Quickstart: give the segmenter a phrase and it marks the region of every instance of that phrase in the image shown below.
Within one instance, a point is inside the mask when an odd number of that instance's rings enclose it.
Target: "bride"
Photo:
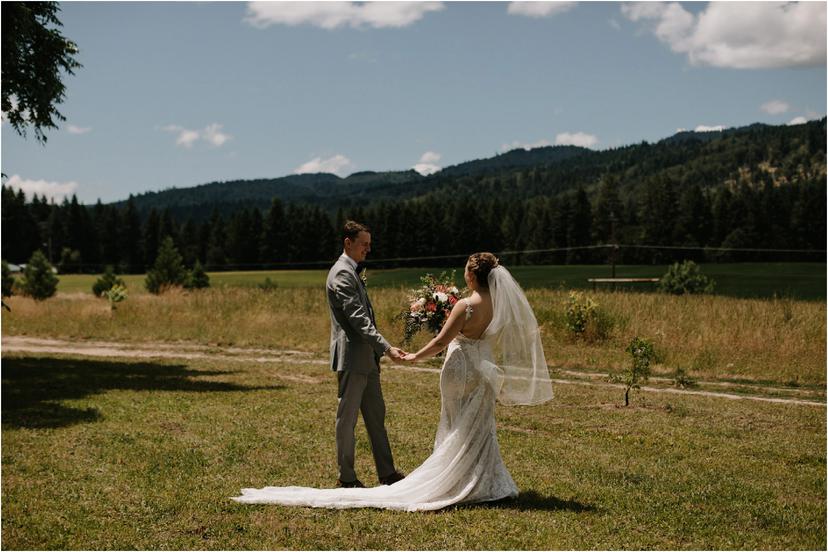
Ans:
[[[551,400],[552,390],[535,316],[520,286],[492,253],[475,253],[469,257],[463,273],[472,295],[457,302],[440,333],[418,352],[404,357],[407,362],[415,362],[435,355],[448,347],[440,375],[441,414],[432,455],[406,477],[393,485],[365,488],[318,489],[299,487],[267,487],[260,489],[242,489],[242,495],[233,499],[243,503],[267,503],[340,509],[366,507],[411,511],[440,509],[451,505],[491,501],[518,496],[518,490],[502,460],[497,440],[494,414],[496,401],[506,405],[535,405]]]

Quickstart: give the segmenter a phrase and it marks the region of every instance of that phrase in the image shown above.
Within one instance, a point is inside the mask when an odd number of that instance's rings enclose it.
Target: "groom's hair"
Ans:
[[[342,237],[343,239],[348,238],[352,240],[352,241],[356,239],[357,235],[361,232],[365,232],[370,233],[369,229],[366,225],[356,222],[352,220],[347,220],[344,225]]]

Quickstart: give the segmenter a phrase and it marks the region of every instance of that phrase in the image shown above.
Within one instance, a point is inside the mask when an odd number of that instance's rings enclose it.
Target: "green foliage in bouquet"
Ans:
[[[96,280],[92,287],[92,292],[96,297],[100,297],[116,285],[125,286],[124,281],[116,275],[113,265],[107,265],[102,276]]]
[[[454,306],[461,297],[461,292],[455,285],[455,271],[448,273],[444,271],[438,276],[427,274],[420,278],[421,286],[411,291],[409,298],[410,305],[398,315],[404,322],[404,341],[407,345],[419,331],[426,329],[436,335],[441,329]]]
[[[690,260],[686,260],[681,263],[675,263],[670,266],[665,274],[659,281],[659,290],[663,292],[679,295],[684,294],[696,294],[711,293],[714,288],[715,282],[709,278],[701,274],[700,270],[697,264]]]
[[[36,300],[41,301],[53,296],[56,293],[59,280],[55,274],[52,266],[41,251],[37,250],[33,254],[23,272],[23,278],[21,284],[23,294],[31,297]]]

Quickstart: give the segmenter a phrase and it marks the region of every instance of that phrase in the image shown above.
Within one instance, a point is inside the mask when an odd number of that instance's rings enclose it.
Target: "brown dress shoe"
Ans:
[[[362,482],[357,479],[353,481],[349,482],[344,482],[338,479],[337,482],[337,487],[344,488],[365,488],[365,486]]]
[[[405,475],[397,471],[388,476],[379,479],[380,485],[391,485],[405,478]]]

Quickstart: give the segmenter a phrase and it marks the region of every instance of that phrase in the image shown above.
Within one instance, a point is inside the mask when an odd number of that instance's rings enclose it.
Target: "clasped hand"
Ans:
[[[387,353],[393,362],[397,364],[402,364],[408,362],[413,362],[417,360],[416,354],[407,352],[397,347],[391,347]]]

